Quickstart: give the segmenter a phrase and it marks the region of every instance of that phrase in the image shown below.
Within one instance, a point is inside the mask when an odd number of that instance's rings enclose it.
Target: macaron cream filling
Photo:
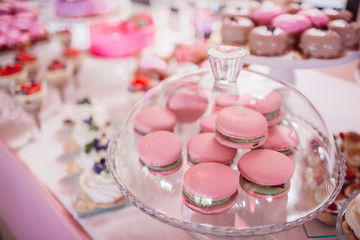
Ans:
[[[291,148],[286,150],[280,151],[279,152],[284,154],[286,155],[289,155],[293,153],[294,152],[294,148]]]
[[[201,206],[206,207],[216,206],[224,204],[230,200],[232,196],[231,194],[230,196],[220,200],[214,201],[210,198],[197,196],[191,196],[186,190],[184,186],[183,188],[183,192],[186,197],[192,202],[197,205]]]
[[[280,109],[281,108],[275,110],[275,111],[265,114],[264,115],[264,116],[268,122],[269,121],[272,120],[278,117],[279,116],[281,111]]]
[[[266,186],[257,184],[250,181],[242,176],[241,175],[240,180],[242,186],[245,190],[254,192],[258,194],[267,195],[276,195],[286,191],[288,188],[290,184],[290,181],[287,182],[283,184],[272,186]]]
[[[174,169],[180,165],[182,160],[182,158],[183,157],[179,156],[176,161],[168,165],[162,166],[155,166],[148,164],[144,162],[140,159],[140,162],[145,166],[153,170],[160,171],[165,171]]]
[[[191,158],[189,154],[187,154],[187,157],[190,162],[195,165],[200,164],[200,162],[198,162],[192,158]],[[231,165],[233,162],[233,160],[232,160],[228,162],[224,162],[223,164],[227,165]]]
[[[139,135],[144,136],[147,134],[148,134],[148,133],[140,130],[136,128],[134,128],[134,131],[139,134]]]
[[[265,135],[263,135],[259,137],[252,139],[240,139],[227,136],[223,134],[217,129],[216,128],[216,132],[222,136],[223,137],[231,141],[233,141],[239,143],[250,143],[259,142],[267,136]]]

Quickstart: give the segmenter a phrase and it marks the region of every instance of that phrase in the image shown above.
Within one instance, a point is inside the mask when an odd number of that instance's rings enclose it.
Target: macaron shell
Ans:
[[[238,149],[245,149],[256,148],[260,146],[265,142],[267,138],[267,133],[266,135],[261,141],[250,143],[240,143],[233,141],[230,140],[221,135],[220,133],[216,132],[215,131],[215,136],[217,141],[221,144],[231,148]]]
[[[226,164],[232,162],[237,152],[237,150],[233,148],[230,148],[219,143],[216,139],[214,133],[202,133],[191,138],[187,145],[187,152],[190,157],[197,162],[201,163],[206,162],[216,162]],[[190,161],[188,162],[192,165]]]
[[[216,120],[217,114],[213,114],[205,116],[200,119],[200,128],[202,132],[209,132],[214,133],[216,128],[215,122]]]
[[[155,166],[165,166],[170,164],[176,161],[181,154],[182,149],[182,145],[181,141],[174,133],[166,131],[157,131],[148,134],[141,138],[138,143],[138,150],[139,158],[144,162],[150,165]]]
[[[274,111],[280,108],[282,103],[282,97],[278,92],[274,91],[272,91],[267,95],[262,98],[257,98],[253,97],[247,101],[245,106],[249,108],[253,109],[263,114],[269,113]]]
[[[276,125],[268,129],[268,136],[267,141],[261,146],[264,148],[271,149],[277,151],[282,151],[287,150],[291,148],[297,147],[299,140],[296,132],[291,128],[284,125]]]
[[[248,189],[243,188],[242,184],[240,183],[241,188],[248,194],[253,197],[260,199],[264,199],[264,200],[270,197],[271,198],[274,200],[277,199],[279,199],[287,195],[290,189],[291,185],[291,183],[288,187],[284,192],[274,195],[265,195],[256,193],[252,191],[246,190]]]
[[[167,104],[167,108],[174,112],[176,116],[178,121],[184,123],[188,123],[193,122],[197,120],[203,115],[207,108],[208,104],[208,103],[207,99],[198,95],[187,94],[183,93],[178,93],[173,95],[172,95]]]
[[[282,107],[280,107],[280,111],[279,115],[275,118],[271,120],[268,121],[268,126],[270,127],[275,125],[281,122],[282,118],[283,118],[284,112]]]
[[[254,110],[247,108],[239,106],[232,106],[222,109],[218,114],[216,121],[216,127],[223,135],[235,138],[242,139],[253,139],[262,136],[266,134],[268,129],[268,124],[264,116],[260,113]]]
[[[223,199],[232,195],[237,191],[238,184],[238,180],[239,176],[232,168],[223,164],[217,163],[203,163],[192,166],[185,173],[183,179],[183,185],[186,190],[191,196],[195,196],[204,197],[210,198],[215,201]]]
[[[238,191],[236,189],[236,192],[232,195],[231,199],[224,204],[216,206],[210,207],[204,207],[198,206],[191,201],[183,194],[182,193],[182,198],[185,205],[190,209],[196,212],[207,215],[217,215],[225,212],[231,209],[236,202],[237,200],[238,195]]]
[[[295,168],[293,163],[291,159],[285,155],[276,151],[265,149],[260,149],[258,150],[254,150],[246,153],[240,158],[237,166],[241,175],[247,179],[257,184],[268,186],[277,185],[282,184],[290,180],[294,173]]]
[[[137,115],[135,128],[143,132],[149,133],[155,131],[163,130],[168,131],[173,131],[174,128],[177,122],[176,115],[171,111],[165,108],[163,108],[159,106],[151,106],[144,109]]]

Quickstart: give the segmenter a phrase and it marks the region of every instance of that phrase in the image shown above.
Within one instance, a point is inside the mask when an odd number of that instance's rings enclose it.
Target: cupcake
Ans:
[[[15,61],[20,63],[24,65],[25,69],[26,68],[29,75],[30,76],[36,75],[39,65],[38,60],[36,56],[22,49],[21,48],[15,57]]]
[[[282,29],[271,26],[260,26],[252,29],[249,36],[249,42],[250,52],[253,54],[263,56],[275,56],[285,54],[288,46],[288,38],[286,34]]]
[[[347,48],[350,48],[358,46],[360,39],[360,24],[356,22],[349,22],[345,20],[339,19],[338,20],[334,20],[329,22],[328,27],[329,29],[334,31],[337,32],[340,36],[342,40],[342,45]]]
[[[254,24],[250,19],[242,17],[229,17],[223,19],[222,22],[221,32],[222,40],[223,43],[232,44],[239,44],[246,43],[248,40],[248,36],[252,28],[254,28]]]
[[[90,216],[102,212],[112,210],[123,207],[126,203],[125,198],[116,185],[116,183],[106,166],[105,158],[101,158],[98,162],[94,163],[93,168],[89,169],[81,174],[79,178],[80,191],[80,195],[79,199],[76,203],[76,209],[80,217]]]
[[[8,64],[4,66],[0,67],[0,88],[9,91],[10,88],[12,83],[19,82],[24,82],[27,76],[26,70],[24,68],[22,64],[18,63],[14,63],[12,64]]]
[[[326,26],[321,28],[311,28],[305,31],[301,36],[299,45],[304,55],[310,57],[327,59],[339,57],[342,49],[342,40],[339,34],[333,30],[329,30]]]

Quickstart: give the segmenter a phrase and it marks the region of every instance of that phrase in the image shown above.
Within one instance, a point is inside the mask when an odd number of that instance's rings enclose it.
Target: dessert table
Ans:
[[[121,122],[131,107],[142,94],[127,91],[128,81],[131,75],[126,69],[133,69],[135,65],[135,59],[111,60],[100,59],[85,53],[82,69],[79,74],[80,87],[76,92],[74,86],[69,85],[66,91],[67,101],[61,105],[56,91],[50,89],[49,98],[41,114],[42,128],[39,132],[31,119],[24,114],[0,129],[0,156],[0,191],[2,192],[0,200],[0,215],[16,239],[26,239],[29,235],[41,239],[50,238],[69,239],[169,239],[175,236],[179,239],[196,239],[193,235],[180,229],[173,228],[152,218],[130,205],[120,210],[109,212],[86,218],[79,218],[74,207],[77,188],[76,177],[70,175],[65,171],[65,167],[71,160],[63,148],[67,131],[62,121],[70,115],[76,98],[87,94],[106,106],[117,125]],[[360,101],[360,87],[357,78],[357,61],[353,61],[344,65],[325,69],[295,70],[296,86],[304,95],[310,99],[323,117],[329,128],[334,133],[351,130],[360,131],[360,113],[353,104]],[[264,237],[268,239],[305,239],[320,235],[325,236],[334,236],[335,229],[327,227],[316,220],[312,220],[303,227],[298,227],[288,231]],[[251,65],[250,68],[267,73],[269,68],[258,65]],[[31,136],[22,142],[18,138],[27,137],[26,133]],[[18,133],[22,126],[23,131]]]

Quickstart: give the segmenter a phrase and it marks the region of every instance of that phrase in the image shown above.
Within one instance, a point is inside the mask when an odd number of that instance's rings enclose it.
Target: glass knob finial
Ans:
[[[236,83],[240,72],[243,66],[245,59],[248,54],[247,51],[239,47],[231,46],[216,46],[218,47],[213,47],[208,50],[208,54],[211,67],[216,83],[223,83],[225,84]]]

